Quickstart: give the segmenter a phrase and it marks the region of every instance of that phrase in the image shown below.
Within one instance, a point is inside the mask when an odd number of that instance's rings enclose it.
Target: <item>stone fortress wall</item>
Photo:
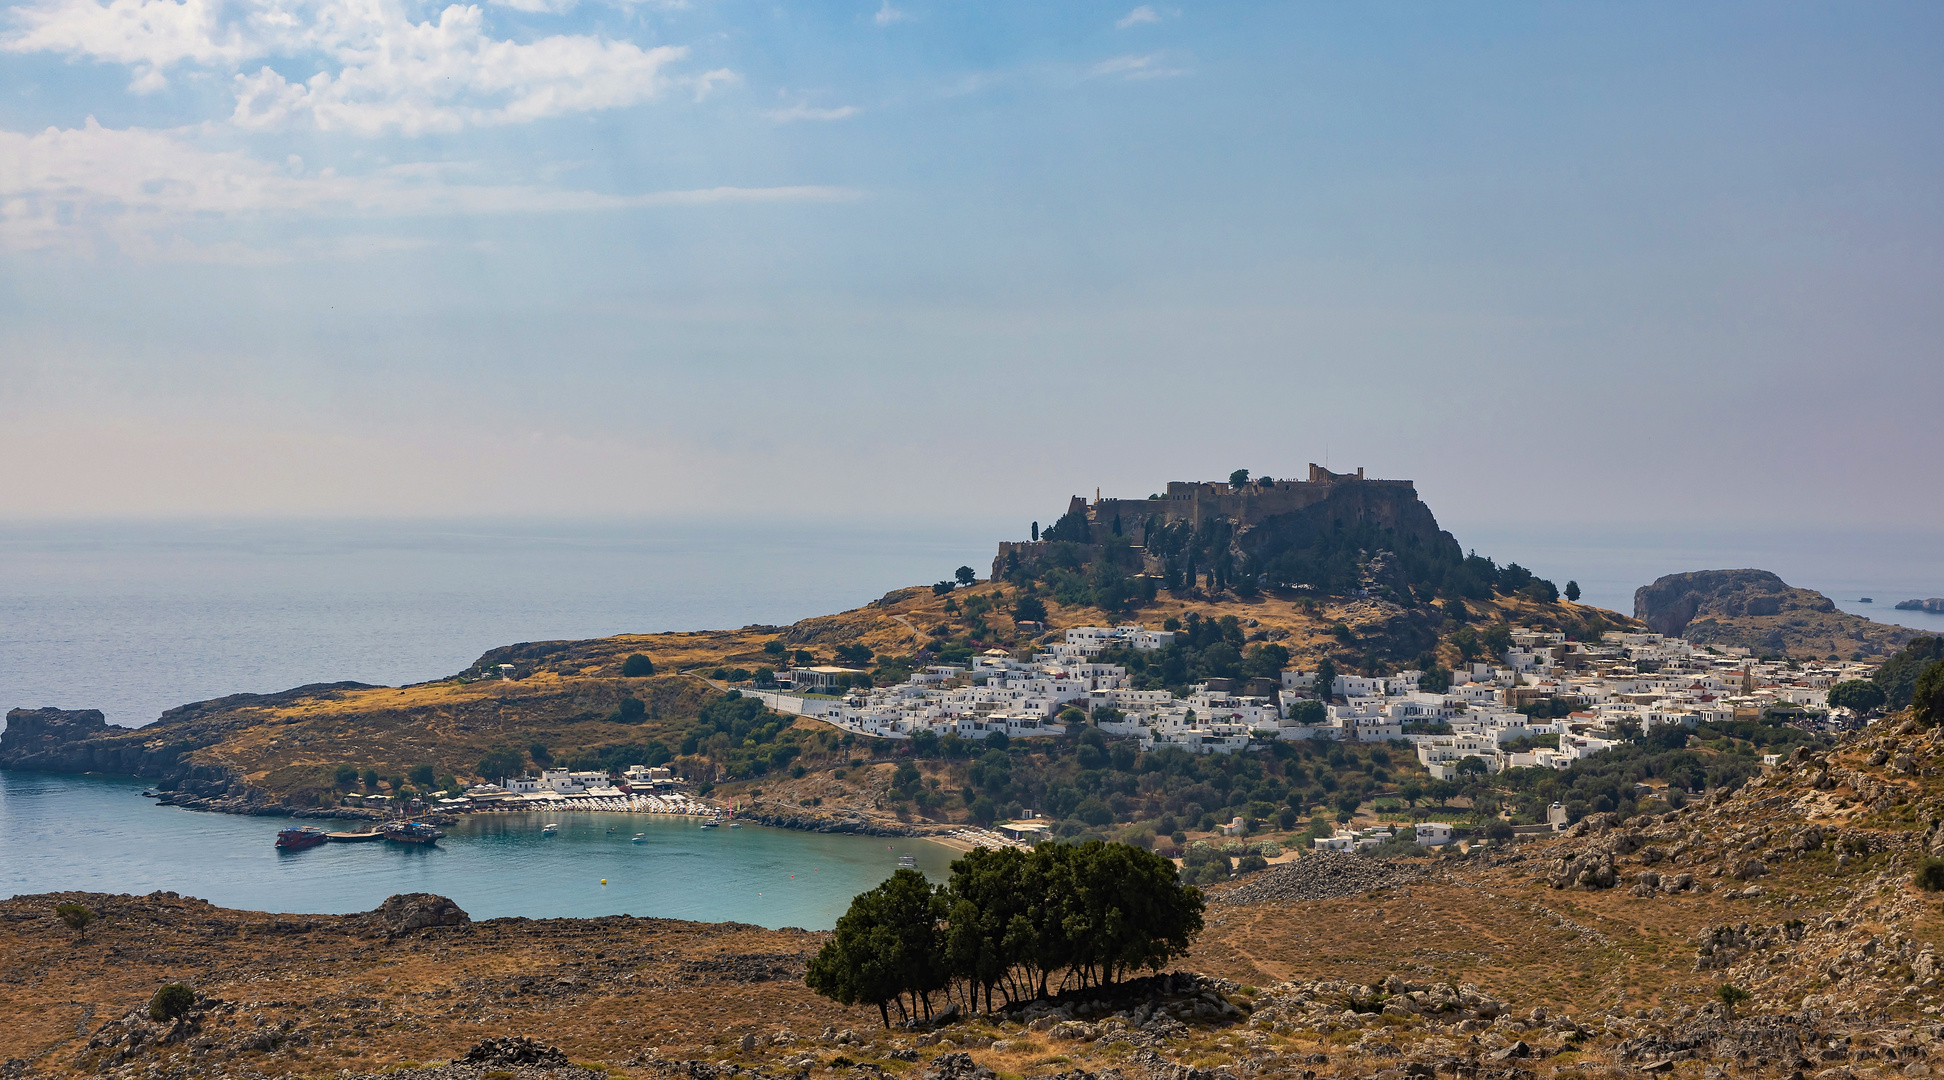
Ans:
[[[1185,522],[1195,527],[1213,519],[1231,522],[1242,535],[1271,519],[1304,511],[1351,491],[1379,497],[1376,501],[1388,503],[1398,499],[1417,505],[1414,481],[1366,479],[1363,470],[1338,474],[1310,462],[1308,480],[1276,480],[1266,483],[1250,482],[1236,488],[1224,481],[1169,482],[1161,497],[1137,499],[1098,498],[1090,505],[1079,495],[1071,498],[1067,513],[1078,511],[1086,514],[1092,541],[1085,556],[1090,559],[1100,553],[1119,520],[1120,534],[1135,548],[1145,548],[1147,528]],[[1048,550],[1048,542],[1001,541],[993,565],[993,579],[1003,577],[1008,555],[1016,555],[1022,565],[1031,566]],[[1355,516],[1363,517],[1373,500],[1356,498]]]

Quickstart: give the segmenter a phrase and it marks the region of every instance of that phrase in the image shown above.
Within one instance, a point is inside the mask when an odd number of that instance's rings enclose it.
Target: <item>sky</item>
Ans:
[[[583,516],[935,521],[1056,516],[1072,492],[1144,496],[1173,479],[1300,475],[1309,461],[1415,481],[1445,524],[1584,528],[1944,527],[1935,465],[1944,449],[1944,266],[1944,9],[1935,4],[1424,4],[643,0],[185,0],[24,0],[0,15],[0,518]]]

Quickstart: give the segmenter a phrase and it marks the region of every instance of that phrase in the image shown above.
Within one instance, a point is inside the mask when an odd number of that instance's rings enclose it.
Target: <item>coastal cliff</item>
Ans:
[[[263,790],[249,783],[237,767],[201,755],[242,731],[272,720],[278,710],[297,703],[333,699],[349,691],[373,689],[366,683],[342,682],[313,684],[269,695],[242,694],[183,705],[164,713],[155,723],[136,730],[107,724],[101,710],[64,710],[50,707],[9,710],[5,730],[0,732],[0,769],[68,773],[107,773],[155,780],[178,805],[237,813],[279,813],[289,809]]]
[[[1700,571],[1667,575],[1635,591],[1634,614],[1654,632],[1688,639],[1696,644],[1746,647],[1761,653],[1805,657],[1884,657],[1896,651],[1918,634],[1914,630],[1880,623],[1839,611],[1831,600],[1817,591],[1791,587],[1773,572],[1754,569]]]

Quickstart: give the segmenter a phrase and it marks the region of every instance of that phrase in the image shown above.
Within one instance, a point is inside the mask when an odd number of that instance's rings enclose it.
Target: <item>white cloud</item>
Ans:
[[[876,24],[881,27],[909,20],[909,15],[901,10],[894,8],[889,0],[882,0],[881,6],[873,17]]]
[[[725,86],[740,85],[743,78],[737,73],[728,69],[715,69],[686,81],[693,89],[693,100],[699,103],[711,94],[717,85]]]
[[[844,106],[832,108],[822,108],[810,106],[806,103],[800,103],[786,108],[768,111],[765,115],[779,123],[786,123],[798,121],[834,121],[848,118],[857,114],[860,110],[854,106]]]
[[[404,0],[46,0],[14,11],[17,30],[0,41],[0,47],[17,52],[45,51],[138,66],[131,90],[144,93],[166,86],[165,69],[180,63],[234,72],[234,123],[252,131],[297,125],[357,133],[450,131],[469,126],[526,122],[552,116],[627,106],[655,99],[671,84],[693,84],[698,98],[735,76],[724,69],[683,79],[668,69],[687,55],[681,46],[640,47],[632,42],[580,35],[554,35],[516,42],[489,34],[480,6],[452,3],[430,21],[414,21]],[[560,11],[572,6],[574,0],[503,0],[522,11]]]
[[[154,93],[167,88],[168,80],[158,68],[142,65],[137,67],[134,75],[127,88],[129,92],[139,95]]]
[[[1160,16],[1152,6],[1142,5],[1135,8],[1114,24],[1120,29],[1127,29],[1140,24],[1151,24],[1160,22]]]
[[[290,40],[295,12],[278,12],[273,3],[245,2],[226,10],[225,0],[55,0],[45,0],[39,5],[16,7],[10,14],[21,29],[5,39],[5,48],[18,52],[46,51],[159,68],[185,61],[208,65],[237,63]]]
[[[574,9],[577,5],[577,0],[485,0],[490,6],[507,8],[527,13],[542,14],[564,14]]]
[[[1097,63],[1088,69],[1088,75],[1093,78],[1116,76],[1126,79],[1137,80],[1173,77],[1187,74],[1187,69],[1157,66],[1159,55],[1152,54],[1144,56],[1124,55]]]
[[[226,239],[190,242],[181,233],[189,225],[206,238],[223,227],[269,218],[338,219],[592,211],[740,202],[839,201],[858,197],[851,189],[811,186],[756,188],[725,187],[619,195],[515,185],[470,184],[456,181],[463,164],[397,165],[363,176],[341,176],[328,169],[306,174],[302,160],[291,155],[282,165],[257,160],[240,151],[203,149],[179,133],[103,128],[91,118],[82,128],[26,134],[0,131],[0,247],[39,250],[119,250],[147,257],[244,261],[266,259],[266,253]],[[409,241],[357,239],[331,242],[352,252]],[[277,258],[332,253],[293,246],[280,241]]]
[[[368,51],[362,64],[344,66],[335,76],[324,71],[297,85],[269,67],[235,77],[236,105],[231,120],[239,127],[258,131],[300,125],[365,134],[394,130],[406,134],[529,121],[555,115],[625,106],[657,97],[666,82],[661,68],[686,54],[681,47],[663,46],[644,51],[634,44],[579,36],[553,36],[527,44],[493,40],[481,32],[478,7],[447,7],[437,24],[415,24],[388,36],[382,47]]]

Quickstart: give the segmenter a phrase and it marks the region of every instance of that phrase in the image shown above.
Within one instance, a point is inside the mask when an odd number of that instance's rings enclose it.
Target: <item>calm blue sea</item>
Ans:
[[[424,891],[451,897],[472,916],[583,917],[614,914],[744,922],[771,927],[830,928],[854,895],[887,878],[906,853],[934,880],[944,881],[953,852],[928,842],[804,833],[758,827],[704,829],[678,818],[623,814],[497,815],[466,818],[433,848],[388,844],[329,844],[296,853],[274,849],[275,835],[290,819],[237,817],[159,807],[139,795],[143,785],[119,778],[54,776],[0,772],[0,896],[70,890],[141,894],[164,889],[247,910],[338,913],[370,910],[391,894]],[[562,826],[555,837],[541,834],[547,821]]]
[[[717,525],[303,522],[232,524],[0,525],[0,707],[102,708],[112,722],[138,727],[179,703],[343,678],[388,685],[435,678],[460,670],[488,648],[517,641],[776,623],[853,607],[899,587],[942,579],[960,565],[988,568],[995,540],[1016,535],[1001,522],[893,529],[772,522]],[[224,905],[283,911],[366,911],[391,893],[424,890],[450,895],[476,916],[638,914],[828,928],[850,896],[882,879],[908,849],[930,873],[941,872],[950,855],[935,846],[755,829],[703,831],[643,816],[561,817],[562,836],[543,840],[538,818],[470,819],[435,851],[336,845],[280,856],[270,845],[279,822],[155,808],[125,779],[0,774],[0,895],[66,889],[186,892]],[[1471,527],[1457,530],[1463,543],[1502,562],[1517,561],[1560,583],[1577,578],[1590,602],[1630,612],[1633,589],[1665,573],[1708,568],[1760,567],[1831,596],[1845,610],[1944,634],[1944,616],[1891,610],[1898,599],[1944,595],[1944,562],[1934,536],[1853,532],[1599,534]]]
[[[175,705],[238,692],[272,692],[311,682],[349,680],[394,686],[459,672],[491,647],[515,642],[787,622],[860,606],[894,588],[941,580],[966,563],[988,573],[999,529],[976,525],[895,531],[776,521],[727,525],[331,522],[327,523],[0,525],[0,707],[102,708],[111,723],[139,727]]]
[[[1634,590],[1665,574],[1697,570],[1753,568],[1774,571],[1792,586],[1823,592],[1842,610],[1880,621],[1944,635],[1944,615],[1893,609],[1897,601],[1944,596],[1944,539],[1933,532],[1811,529],[1745,531],[1669,530],[1639,531],[1466,528],[1457,534],[1461,542],[1501,563],[1518,562],[1561,585],[1576,579],[1584,589],[1583,601],[1631,615]]]

